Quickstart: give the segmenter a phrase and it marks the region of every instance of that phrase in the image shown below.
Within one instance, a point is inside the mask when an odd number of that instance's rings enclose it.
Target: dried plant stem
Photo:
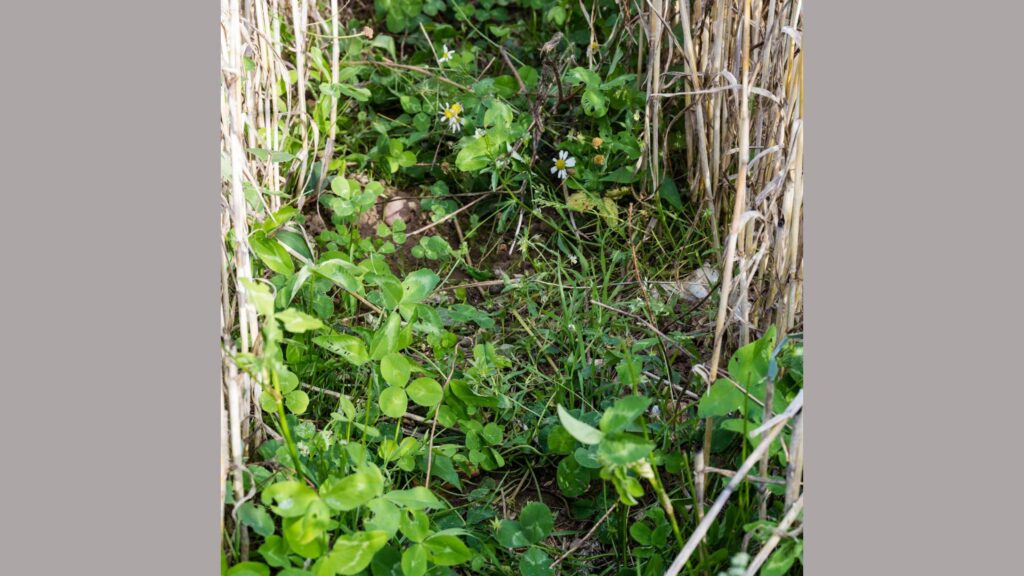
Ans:
[[[727,500],[757,463],[768,450],[770,446],[783,430],[788,419],[802,407],[802,395],[798,395],[783,414],[786,416],[772,425],[760,442],[748,456],[728,484],[718,496],[711,507],[695,529],[686,543],[666,572],[664,576],[676,576],[680,571],[705,536],[711,524],[723,508]]]
[[[227,100],[229,126],[227,130],[231,164],[231,178],[230,197],[232,230],[235,244],[234,265],[239,318],[241,352],[248,352],[254,336],[256,325],[255,311],[248,304],[243,281],[252,279],[247,240],[246,209],[242,184],[244,159],[243,152],[241,101],[242,97],[241,82],[242,62],[240,0],[228,0],[222,3],[223,21],[227,25],[222,68]],[[228,415],[230,443],[234,477],[234,493],[237,497],[243,493],[243,468],[244,464],[243,425],[247,421],[251,384],[246,374],[240,373],[233,364],[229,363],[226,383],[228,398]],[[246,561],[248,554],[246,528],[240,525],[242,543],[241,558]]]
[[[719,307],[717,316],[713,349],[709,372],[709,383],[713,384],[717,378],[732,285],[734,265],[738,240],[742,230],[743,215],[746,205],[746,179],[749,160],[749,53],[750,0],[744,0],[743,6],[744,38],[744,54],[742,65],[740,103],[738,176],[736,182],[736,192],[730,234],[726,242],[726,251],[723,261],[722,278]],[[704,452],[710,455],[713,421],[709,416],[706,420]]]
[[[774,398],[774,379],[768,378],[766,381],[762,422],[768,422],[772,417],[772,409]],[[763,520],[767,518],[767,506],[770,492],[762,485],[759,506],[759,519]],[[761,461],[759,471],[762,477],[768,477],[769,455],[766,453]]]
[[[763,476],[759,476],[747,475],[746,480],[756,483],[763,484],[767,484],[784,486],[787,484],[785,480]],[[734,471],[711,467],[705,467],[706,472],[718,474],[730,478],[734,477],[736,473]]]
[[[632,318],[636,320],[659,337],[662,341],[671,345],[693,359],[697,358],[687,349],[670,338],[647,320],[637,315],[608,305],[595,299],[591,299],[590,303],[597,306],[617,313]]]
[[[241,399],[239,377],[239,372],[236,366],[229,362],[227,379],[228,395],[228,421],[230,425],[230,442],[231,464],[233,475],[233,494],[237,496],[244,493],[244,480],[243,476],[244,462],[242,453],[243,445],[240,423],[241,413],[240,407]],[[241,555],[243,559],[247,557],[247,550],[243,548]],[[239,529],[244,532],[246,528],[240,525]]]
[[[301,387],[315,392],[336,398],[341,398],[345,396],[338,392],[318,387],[305,383],[300,383]],[[421,416],[407,412],[402,417],[421,424],[427,420]]]
[[[765,562],[771,553],[780,541],[783,535],[798,517],[803,507],[803,494],[794,503],[785,516],[779,524],[777,529],[754,558],[742,576],[754,576]]]
[[[332,156],[337,129],[337,117],[338,99],[336,94],[332,94],[329,131],[324,150],[321,171],[314,193],[319,194],[326,179]],[[338,11],[338,0],[331,0],[331,8],[332,20],[331,24],[332,38],[332,58],[331,62],[332,84],[338,84],[340,51],[338,33],[339,16]]]
[[[549,569],[553,569],[558,565],[566,558],[580,548],[596,531],[606,520],[617,507],[618,505],[618,501],[612,505],[592,527],[588,531],[583,537],[574,543],[572,547],[557,558],[549,567]]]
[[[661,114],[660,109],[661,99],[655,96],[661,91],[661,41],[663,34],[661,14],[663,10],[662,0],[648,0],[649,9],[648,28],[648,38],[649,44],[647,68],[648,72],[647,95],[645,110],[646,118],[644,136],[649,168],[651,172],[653,190],[656,194],[660,185],[660,132],[659,127]]]
[[[789,509],[802,489],[804,439],[803,416],[798,413],[793,422],[793,432],[790,439],[789,462],[786,471],[785,509]]]
[[[487,196],[481,196],[476,199],[454,211],[446,215],[442,218],[430,224],[424,226],[414,231],[407,233],[406,237],[411,237],[425,232],[449,220],[483,200]]]
[[[431,476],[433,456],[433,449],[438,419],[438,412],[449,384],[454,373],[458,351],[458,346],[452,353],[452,365],[443,385],[441,397],[434,409],[434,413],[429,434],[427,456],[426,475],[424,483],[425,488],[429,488]]]
[[[224,510],[226,499],[226,483],[230,466],[229,429],[228,422],[229,422],[223,390],[221,395],[220,418],[220,451],[221,455],[220,460],[221,465],[220,472],[220,509]],[[220,533],[224,534],[224,518],[222,513],[220,520]]]
[[[308,150],[308,144],[306,92],[306,75],[307,77],[305,46],[307,15],[307,5],[306,0],[291,0],[293,22],[294,44],[294,50],[296,61],[296,82],[298,113],[298,117],[303,139],[302,150]],[[305,179],[306,157],[303,156],[297,175],[298,189],[297,208],[301,210],[305,201],[305,196],[302,192]]]
[[[386,59],[379,61],[367,61],[363,60],[353,61],[346,61],[341,64],[348,65],[361,65],[376,66],[416,72],[434,78],[439,81],[468,93],[472,93],[472,89],[442,76],[435,74],[426,68],[410,65],[396,63]]]
[[[698,143],[699,166],[703,184],[702,190],[712,221],[712,230],[714,247],[717,252],[720,246],[716,213],[714,204],[706,139],[703,106],[699,104],[693,107],[695,119],[695,137]],[[689,78],[696,91],[701,91],[701,82],[697,73],[699,69],[697,64],[692,37],[688,5],[684,5],[681,11],[683,33],[686,59],[691,73]],[[690,96],[685,96],[686,107],[690,109],[691,103]]]

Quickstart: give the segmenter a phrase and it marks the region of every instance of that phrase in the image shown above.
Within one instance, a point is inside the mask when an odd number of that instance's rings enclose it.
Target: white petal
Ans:
[[[567,151],[563,150],[559,151],[558,157],[563,160],[567,158],[568,154]]]
[[[557,169],[555,166],[552,166],[549,172],[553,174],[556,173]]]
[[[575,166],[575,159],[571,157],[566,160],[566,166],[570,168]]]
[[[565,180],[567,177],[567,172],[564,170],[560,170],[558,174],[559,178],[563,180]]]

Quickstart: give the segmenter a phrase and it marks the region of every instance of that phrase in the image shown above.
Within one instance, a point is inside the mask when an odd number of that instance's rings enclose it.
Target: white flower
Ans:
[[[576,162],[574,158],[569,156],[567,151],[563,150],[558,152],[558,157],[553,159],[553,165],[550,171],[553,175],[557,173],[558,178],[565,180],[568,174],[567,169],[574,167]]]
[[[465,118],[457,116],[449,120],[449,125],[452,132],[459,132],[465,124]]]
[[[451,60],[452,60],[454,53],[450,51],[447,45],[443,45],[442,50],[438,59],[438,63],[442,64]]]
[[[441,108],[440,114],[442,123],[447,123],[452,132],[459,132],[465,123],[465,119],[461,117],[461,113],[463,110],[461,103],[457,102],[452,104],[445,103]]]
[[[475,131],[474,135],[476,138],[480,138],[486,134],[486,131],[478,127]]]

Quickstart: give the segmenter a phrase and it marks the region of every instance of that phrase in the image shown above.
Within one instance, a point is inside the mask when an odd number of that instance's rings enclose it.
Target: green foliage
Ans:
[[[700,239],[689,242],[695,211],[685,177],[664,175],[658,190],[641,164],[647,97],[619,4],[600,0],[586,17],[575,3],[536,0],[375,0],[373,15],[356,13],[346,27],[377,29],[377,35],[341,34],[338,78],[332,78],[330,38],[309,32],[308,122],[281,122],[278,134],[254,134],[263,147],[247,152],[282,176],[281,191],[246,183],[246,199],[255,215],[243,240],[253,256],[253,280],[238,287],[258,314],[251,352],[232,355],[237,365],[259,385],[263,421],[272,430],[246,468],[244,491],[228,498],[236,506],[224,573],[232,576],[555,574],[550,563],[603,518],[589,539],[600,552],[570,554],[556,569],[563,574],[661,574],[694,525],[693,449],[703,441],[702,419],[712,417],[716,465],[738,464],[758,440],[745,434],[763,421],[762,401],[770,383],[778,414],[804,385],[801,343],[769,331],[760,339],[732,353],[723,375],[708,388],[688,378],[687,352],[704,353],[685,329],[694,316],[678,318],[681,328],[662,338],[639,327],[634,318],[654,316],[660,327],[672,326],[684,309],[654,292],[642,299],[629,280],[670,276],[675,268],[718,256]],[[699,566],[691,561],[691,574],[734,570],[729,560],[747,534],[755,544],[764,541],[783,511],[773,498],[768,521],[757,522],[756,494],[741,492],[709,533]],[[761,570],[766,575],[801,571],[803,542],[787,536]],[[418,196],[418,212],[385,218],[381,209],[396,197]],[[660,226],[653,241],[631,240],[627,224]],[[309,154],[332,129],[338,134],[327,165],[321,150]],[[558,152],[573,158],[564,180],[550,170]],[[770,451],[774,476],[789,463],[777,443]],[[296,74],[281,80],[277,96],[283,108]],[[458,104],[456,131],[438,112]],[[688,152],[670,134],[668,159]],[[242,562],[240,528],[249,531],[250,553]],[[721,487],[712,475],[706,488],[709,500]],[[293,46],[289,23],[282,23],[284,46]],[[695,403],[677,394],[701,392]],[[592,302],[615,304],[616,315]],[[558,31],[555,48],[541,48]]]

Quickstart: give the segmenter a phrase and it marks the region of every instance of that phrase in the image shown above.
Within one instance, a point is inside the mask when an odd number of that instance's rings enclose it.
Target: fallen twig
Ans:
[[[593,534],[597,529],[609,516],[617,507],[618,503],[617,501],[604,514],[591,528],[591,529],[568,550],[555,560],[549,567],[549,569],[553,569],[568,556],[580,548]]]
[[[364,65],[378,66],[411,71],[426,75],[466,92],[472,92],[472,89],[442,76],[437,75],[425,68],[421,67],[396,63],[387,59],[379,61],[360,60],[356,61],[345,61],[340,63],[351,66]]]
[[[336,398],[340,398],[344,396],[337,392],[304,383],[301,383],[301,387],[313,391]],[[417,422],[422,423],[426,421],[424,417],[407,412],[403,414],[403,418],[405,418]]]
[[[426,475],[424,484],[426,488],[429,488],[431,476],[433,449],[435,435],[438,418],[438,412],[440,404],[443,400],[445,393],[454,373],[458,349],[457,346],[453,352],[452,364],[450,370],[442,387],[442,396],[434,410],[434,415],[431,426],[429,438],[427,458]]]
[[[447,221],[478,203],[489,195],[481,196],[474,200],[451,213],[443,217],[437,221],[422,227],[412,232],[406,234],[407,237],[411,237],[427,231]]]
[[[681,345],[674,341],[645,319],[639,316],[603,303],[592,298],[590,302],[595,305],[618,313],[629,317],[635,319],[668,343],[671,344],[692,359],[696,360],[696,356],[691,352]]]

